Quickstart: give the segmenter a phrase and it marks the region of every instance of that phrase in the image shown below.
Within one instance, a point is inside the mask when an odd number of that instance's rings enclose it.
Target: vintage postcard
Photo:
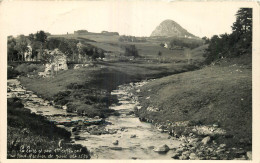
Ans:
[[[0,2],[1,48],[1,151],[1,162],[32,161],[48,161],[119,160],[123,161],[144,160],[160,161],[217,160],[244,160],[259,162],[259,104],[257,96],[258,90],[259,72],[257,68],[259,60],[259,1],[175,1],[155,0],[151,1],[139,0],[130,1],[116,0],[100,1],[4,1]]]

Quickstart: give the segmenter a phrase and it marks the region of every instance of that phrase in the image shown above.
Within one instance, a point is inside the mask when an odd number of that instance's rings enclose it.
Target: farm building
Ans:
[[[32,54],[32,48],[29,44],[27,47],[26,53],[25,51],[24,56],[25,61],[33,61]]]
[[[49,56],[50,54],[49,61],[49,62],[45,64],[45,73],[46,75],[50,75],[51,73],[56,72],[62,70],[67,70],[68,68],[67,63],[67,59],[66,55],[62,53],[59,49],[55,48],[57,49],[52,50],[54,51],[49,51]]]

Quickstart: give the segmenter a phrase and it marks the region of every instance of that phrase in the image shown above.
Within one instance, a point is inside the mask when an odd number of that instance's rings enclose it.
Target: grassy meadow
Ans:
[[[167,76],[151,82],[141,88],[139,95],[143,108],[138,111],[138,116],[142,118],[152,120],[156,123],[177,122],[181,122],[185,121],[196,122],[195,125],[211,125],[216,124],[227,131],[227,137],[221,137],[218,141],[221,143],[225,143],[230,146],[237,146],[251,150],[252,136],[252,83],[251,56],[244,56],[233,60],[224,60],[218,64],[206,66],[198,70],[184,73]],[[146,109],[148,107],[158,108],[160,111],[156,112],[152,112]],[[155,92],[154,94],[150,92]]]

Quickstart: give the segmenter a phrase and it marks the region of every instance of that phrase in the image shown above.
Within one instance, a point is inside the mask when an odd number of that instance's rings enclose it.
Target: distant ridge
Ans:
[[[175,21],[168,19],[160,23],[159,26],[157,26],[155,30],[151,33],[151,37],[157,36],[172,37],[189,37],[193,38],[197,37],[195,36],[187,31],[187,30],[182,27],[177,23]]]

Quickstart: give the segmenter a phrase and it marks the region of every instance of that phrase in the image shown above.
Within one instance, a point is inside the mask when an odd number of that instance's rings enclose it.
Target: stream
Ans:
[[[137,83],[132,83],[120,86],[115,90],[110,93],[117,96],[120,104],[110,106],[111,109],[117,110],[120,114],[119,116],[111,116],[106,119],[107,125],[103,125],[103,130],[108,131],[113,131],[115,132],[98,135],[89,133],[85,128],[81,129],[76,132],[71,131],[74,128],[62,125],[58,125],[59,127],[63,127],[72,132],[72,135],[71,137],[75,144],[80,144],[87,147],[91,154],[91,159],[170,159],[174,152],[172,149],[178,147],[181,143],[180,141],[172,139],[167,133],[163,133],[150,123],[142,122],[135,115],[129,113],[133,112],[135,107],[139,107],[137,101],[132,98],[132,94],[128,92],[134,87],[137,88],[143,86],[147,82],[141,82]],[[7,98],[17,97],[21,99],[25,108],[32,110],[30,111],[44,116],[51,121],[73,121],[91,119],[85,116],[79,116],[75,113],[67,113],[65,109],[58,109],[51,105],[51,103],[39,97],[31,91],[27,91],[20,83],[17,79],[10,79],[8,82],[8,89]],[[170,149],[167,153],[161,153],[155,152],[154,149],[162,146],[166,144]],[[86,128],[97,127],[100,125],[91,125]],[[79,136],[82,139],[74,139]]]

